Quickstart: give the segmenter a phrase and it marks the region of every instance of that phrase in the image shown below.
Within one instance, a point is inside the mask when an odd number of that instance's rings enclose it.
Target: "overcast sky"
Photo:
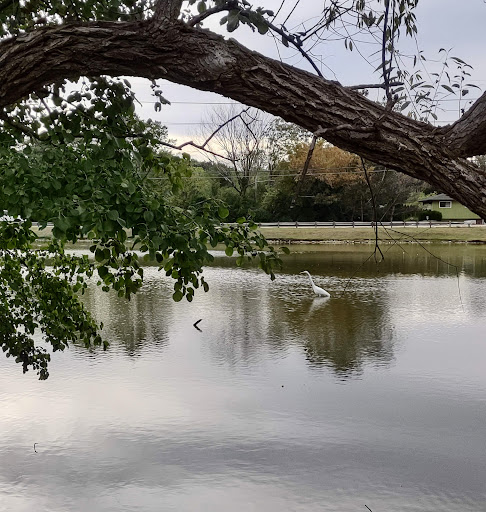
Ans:
[[[486,89],[486,60],[484,53],[486,34],[486,4],[484,0],[421,0],[417,10],[419,47],[430,60],[428,71],[435,72],[433,59],[437,59],[439,48],[453,49],[450,54],[459,57],[473,66],[471,82]],[[160,112],[155,112],[153,107],[154,99],[150,95],[150,89],[144,79],[132,78],[132,83],[142,104],[137,110],[142,117],[156,119],[167,125],[170,137],[180,142],[194,138],[201,129],[200,123],[213,107],[211,103],[231,103],[231,100],[212,93],[199,91],[165,81],[159,82],[166,98],[171,101],[171,105],[164,106]],[[350,52],[345,49],[342,41],[330,41],[320,46],[315,53],[322,58],[322,72],[327,78],[336,79],[346,85],[380,81],[378,76],[373,77],[377,57],[370,54],[375,50],[363,44],[360,50],[369,62],[362,58],[357,51]],[[294,51],[277,44],[274,38],[269,35],[262,36],[254,33],[245,25],[232,34],[222,31],[225,37],[233,37],[246,46],[276,59],[282,58],[287,63],[308,69],[307,63]],[[325,2],[314,0],[301,0],[286,25],[291,30],[303,22],[308,24],[321,13]],[[454,121],[457,117],[458,105],[456,101],[448,101],[445,105],[446,111],[440,113],[439,120],[445,123]],[[298,0],[286,0],[275,24],[283,23]],[[283,0],[262,0],[254,4],[277,11]],[[222,15],[217,13],[205,26],[220,31],[219,20]],[[403,40],[403,50],[409,52],[416,51],[416,43]],[[477,98],[480,91],[471,90],[470,98]]]

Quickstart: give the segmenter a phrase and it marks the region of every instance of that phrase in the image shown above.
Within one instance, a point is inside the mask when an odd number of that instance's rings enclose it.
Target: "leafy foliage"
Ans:
[[[102,340],[98,332],[98,327],[79,300],[77,292],[84,292],[87,286],[86,279],[93,274],[94,266],[86,257],[67,256],[62,246],[55,240],[44,250],[39,251],[30,249],[35,237],[30,229],[31,225],[29,221],[18,223],[0,222],[0,344],[7,357],[13,356],[17,362],[22,364],[24,373],[31,367],[39,374],[40,379],[45,379],[49,376],[47,366],[51,356],[44,347],[35,345],[33,335],[39,328],[46,342],[50,344],[53,351],[64,350],[70,343],[81,341],[87,347],[101,345],[106,349],[108,343]]]
[[[242,264],[246,256],[259,258],[260,267],[273,277],[274,268],[280,264],[277,254],[255,230],[254,223],[243,221],[233,227],[222,224],[230,213],[221,201],[209,198],[184,209],[170,199],[183,188],[183,178],[191,175],[192,169],[188,155],[177,158],[161,151],[160,142],[167,136],[164,128],[152,122],[143,124],[134,114],[133,96],[128,82],[101,77],[91,81],[84,80],[74,92],[74,84],[58,84],[50,90],[52,104],[32,95],[29,103],[13,106],[2,118],[0,157],[0,202],[10,215],[26,220],[20,224],[5,223],[0,240],[5,250],[0,254],[2,287],[2,348],[23,364],[24,371],[31,367],[37,370],[41,378],[47,378],[48,351],[34,345],[34,334],[39,328],[54,351],[60,350],[79,337],[87,346],[102,343],[95,325],[75,294],[84,290],[88,278],[95,277],[105,291],[113,290],[119,295],[128,299],[141,287],[143,280],[140,251],[155,260],[161,270],[174,279],[173,300],[192,299],[197,288],[209,289],[202,274],[203,266],[214,259],[207,248],[223,244],[232,252],[238,253],[238,263]],[[63,244],[90,238],[94,261],[65,256]],[[53,243],[43,252],[33,250],[32,220],[42,228],[52,224]],[[167,184],[162,195],[149,177],[164,177]]]

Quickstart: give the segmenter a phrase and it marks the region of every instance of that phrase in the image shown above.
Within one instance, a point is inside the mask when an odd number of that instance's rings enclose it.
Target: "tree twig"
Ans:
[[[323,75],[313,60],[309,55],[302,47],[302,42],[294,36],[285,32],[284,30],[278,27],[268,20],[264,19],[264,20],[269,29],[278,34],[288,43],[293,45],[299,52],[310,64],[315,71],[317,75],[323,78]],[[233,10],[238,8],[238,2],[231,0],[219,6],[216,6],[207,10],[200,14],[195,16],[189,20],[188,25],[192,27],[202,22],[203,20],[216,13]],[[240,15],[250,19],[249,11],[240,9]]]
[[[238,2],[234,0],[227,2],[224,4],[210,8],[203,12],[191,18],[187,23],[188,25],[192,27],[200,23],[205,19],[216,13],[234,9],[238,8]]]
[[[390,60],[390,64],[387,70],[386,59],[387,37],[389,16],[390,0],[385,0],[385,5],[384,22],[382,40],[382,73],[385,87],[385,92],[387,99],[387,104],[391,103],[392,97],[390,90],[390,86],[389,75],[391,64],[391,57]]]
[[[380,254],[383,261],[384,259],[384,255],[379,245],[378,228],[377,212],[376,207],[376,203],[374,194],[366,167],[365,161],[364,161],[363,157],[360,157],[361,163],[365,176],[368,187],[370,191],[373,211],[373,225],[375,232],[375,249],[374,251],[375,259],[376,261],[376,256],[377,250]]]
[[[193,141],[188,141],[183,143],[179,145],[175,145],[170,143],[160,142],[161,145],[180,151],[187,146],[191,146],[213,155],[214,156],[227,160],[231,162],[235,162],[234,158],[231,158],[214,152],[206,147],[209,143],[216,135],[223,128],[230,123],[239,118],[245,123],[242,117],[243,114],[249,111],[250,107],[243,110],[223,123],[215,130],[211,134],[204,142],[203,144],[198,144]]]
[[[378,88],[385,89],[387,88],[387,84],[383,83],[384,84],[362,84],[350,86],[347,86],[346,89],[352,90],[371,89],[375,88],[374,89]],[[388,83],[388,87],[396,87],[404,85],[404,82],[394,81],[395,82],[390,82]]]
[[[40,135],[28,127],[11,119],[4,111],[0,111],[0,119],[3,120],[7,124],[24,134],[37,140],[41,140]]]
[[[306,160],[301,174],[298,181],[293,198],[291,204],[292,206],[295,205],[296,200],[300,193],[302,186],[304,180],[309,168],[315,148],[318,137],[317,135],[314,135],[310,144]]]

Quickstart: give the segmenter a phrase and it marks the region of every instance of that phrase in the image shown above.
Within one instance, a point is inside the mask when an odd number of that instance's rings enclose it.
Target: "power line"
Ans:
[[[236,102],[210,102],[188,101],[170,101],[170,105],[175,104],[200,105],[243,105],[242,103]],[[460,98],[446,98],[438,100],[434,100],[434,103],[451,102],[472,102],[477,100],[480,98],[473,98],[464,96]],[[145,100],[137,100],[138,103],[147,104],[155,104],[159,102],[156,100],[151,101]]]
[[[328,172],[317,173],[310,173],[305,176],[309,177],[338,176],[353,174],[356,175],[363,175],[362,170],[356,170],[354,171]],[[266,177],[264,175],[262,180],[258,179],[259,183],[271,181],[274,181],[279,178],[284,177],[296,177],[300,175],[301,171],[297,171],[293,173],[279,174]],[[228,176],[222,174],[220,175],[202,175],[184,176],[180,178],[188,180],[195,179],[214,179],[221,180],[228,179]],[[389,172],[398,173],[398,171],[390,169],[383,169],[379,170],[369,170],[368,173],[380,173]],[[169,177],[150,177],[146,179],[158,181],[163,180],[169,180]],[[255,176],[259,178],[263,176]]]
[[[208,102],[188,101],[170,101],[170,105],[176,104],[199,105],[237,105],[241,103],[237,102]],[[143,100],[137,100],[138,103],[147,104],[154,104],[159,102],[155,100],[152,101],[144,100]]]

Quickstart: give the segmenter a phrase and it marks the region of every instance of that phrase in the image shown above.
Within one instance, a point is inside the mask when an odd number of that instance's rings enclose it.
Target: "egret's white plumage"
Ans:
[[[327,291],[322,288],[315,285],[309,272],[307,271],[302,271],[301,274],[305,274],[308,276],[313,290],[316,295],[326,297],[330,297],[330,295]]]

